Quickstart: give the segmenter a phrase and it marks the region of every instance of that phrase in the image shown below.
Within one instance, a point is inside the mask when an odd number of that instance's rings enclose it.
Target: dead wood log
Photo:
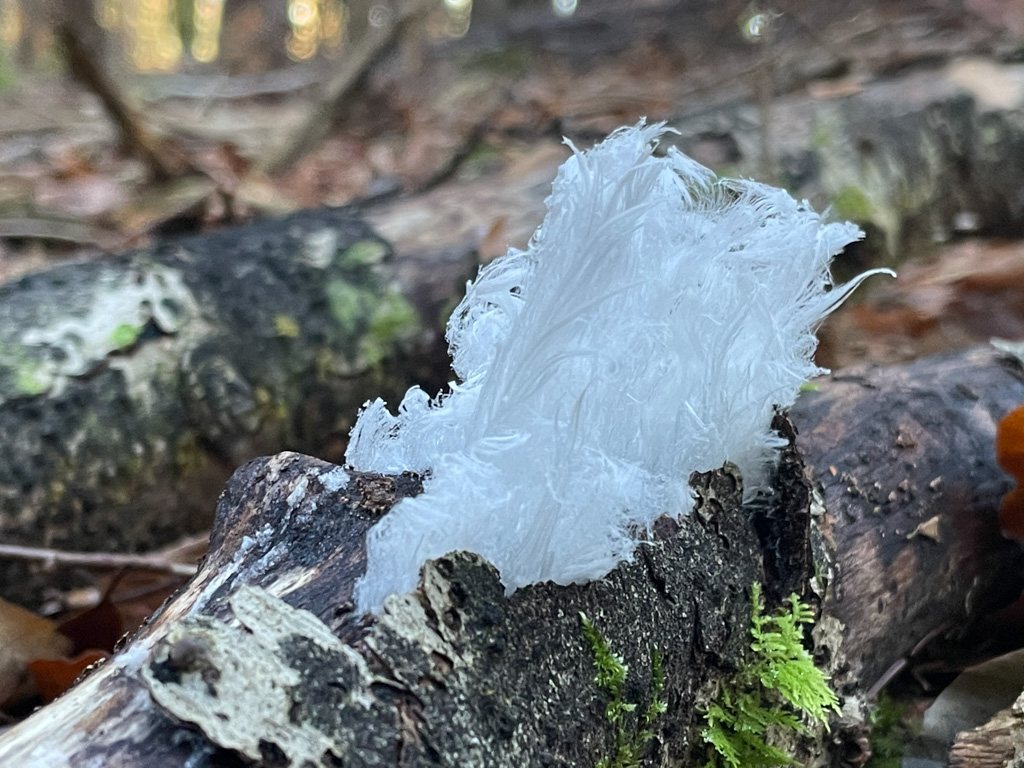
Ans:
[[[420,263],[406,264],[352,210],[324,209],[201,237],[170,241],[101,261],[63,266],[0,286],[0,535],[5,543],[82,550],[141,552],[209,526],[217,493],[235,468],[256,456],[291,448],[339,461],[349,427],[368,392],[384,390],[396,398],[414,381],[444,376],[439,310],[465,278],[465,265],[455,261],[430,264],[430,282],[422,278]],[[22,565],[2,564],[0,584],[6,597],[32,602],[51,577],[33,579]]]
[[[505,596],[494,569],[474,555],[452,554],[425,565],[417,592],[391,599],[381,617],[357,617],[351,600],[354,581],[365,569],[364,533],[400,498],[419,491],[418,478],[365,475],[292,453],[255,461],[237,472],[222,495],[209,555],[195,578],[116,656],[67,694],[0,738],[0,762],[25,766],[77,765],[100,759],[106,766],[254,765],[590,765],[610,751],[615,736],[580,627],[579,610],[588,614],[629,665],[625,699],[642,705],[651,692],[650,657],[653,646],[665,653],[668,714],[656,723],[648,755],[654,765],[702,763],[699,707],[742,658],[748,640],[749,584],[759,579],[773,595],[814,585],[823,595],[818,645],[846,701],[838,744],[821,733],[797,755],[807,765],[842,764],[874,675],[905,655],[919,628],[949,621],[969,622],[1007,583],[1020,590],[1021,550],[995,534],[995,506],[1006,485],[987,450],[995,417],[1024,396],[1020,373],[987,350],[962,355],[836,376],[793,412],[801,431],[797,447],[785,451],[770,493],[751,506],[741,505],[741,482],[733,469],[693,476],[698,507],[678,523],[662,518],[652,542],[601,581],[565,587],[542,583]],[[912,489],[889,499],[887,481],[896,473]],[[937,536],[916,526],[938,515]],[[826,485],[811,481],[802,454]],[[928,487],[941,465],[943,484]]]
[[[819,391],[804,394],[789,414],[800,433],[796,441],[819,495],[813,500],[815,567],[826,588],[815,636],[837,687],[845,696],[847,748],[854,749],[873,697],[930,645],[935,659],[962,659],[969,629],[988,613],[1015,600],[1024,585],[1021,548],[1000,536],[995,511],[1012,481],[996,466],[994,454],[995,421],[1024,401],[1021,366],[989,348],[977,348],[891,367],[867,366],[843,370],[821,381]]]
[[[1021,760],[1014,760],[1014,756],[1022,737],[1022,705],[1024,701],[1017,701],[1011,709],[1003,710],[984,725],[960,733],[949,753],[949,768],[1016,768],[1021,764]]]
[[[204,758],[206,765],[537,765],[589,765],[610,751],[614,730],[604,717],[605,697],[595,685],[591,652],[582,635],[579,612],[584,611],[631,666],[625,696],[639,703],[649,694],[651,647],[664,649],[670,718],[659,731],[658,752],[683,758],[694,749],[695,703],[706,684],[741,656],[747,637],[750,583],[761,577],[758,540],[740,504],[741,485],[735,472],[710,473],[695,479],[703,509],[679,526],[663,519],[656,541],[602,581],[565,588],[543,583],[506,596],[493,568],[474,555],[453,554],[427,564],[418,593],[391,600],[383,617],[370,621],[352,614],[352,581],[364,570],[364,533],[398,498],[419,491],[417,478],[364,475],[291,453],[252,463],[235,474],[222,499],[209,555],[196,578],[122,652],[65,697],[9,732],[0,742],[0,762],[25,766],[79,764],[101,758],[105,766],[178,766]]]

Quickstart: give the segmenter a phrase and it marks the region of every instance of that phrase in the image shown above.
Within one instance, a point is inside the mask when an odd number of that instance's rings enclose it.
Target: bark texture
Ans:
[[[417,265],[399,265],[388,246],[352,210],[324,209],[214,235],[169,242],[97,262],[60,267],[0,286],[0,535],[8,543],[135,552],[209,526],[213,499],[234,468],[255,456],[289,447],[340,460],[347,431],[368,391],[396,398],[416,379],[438,376],[438,302],[418,283]],[[32,599],[38,585],[19,567],[4,565],[0,577],[6,597]],[[448,281],[449,296],[465,277],[463,264],[434,265],[433,285]],[[410,280],[407,292],[396,274],[400,269]]]
[[[838,374],[793,410],[800,442],[784,452],[771,494],[743,507],[741,480],[731,467],[691,478],[698,501],[692,516],[658,522],[655,540],[601,581],[565,587],[542,583],[505,595],[494,569],[475,555],[455,553],[425,564],[417,591],[390,599],[380,617],[354,615],[353,582],[365,570],[365,531],[399,499],[421,490],[418,477],[365,475],[294,453],[256,460],[237,472],[222,495],[209,555],[195,578],[117,655],[64,697],[0,737],[0,762],[27,766],[84,765],[97,759],[110,766],[249,765],[592,765],[612,749],[616,728],[605,718],[606,695],[595,685],[592,652],[582,636],[579,612],[584,611],[630,667],[623,698],[643,709],[651,694],[651,652],[655,646],[665,654],[667,714],[657,720],[647,754],[652,764],[701,765],[700,708],[741,661],[749,640],[749,585],[760,579],[770,595],[818,590],[823,616],[816,630],[820,659],[833,671],[844,713],[833,733],[794,747],[802,764],[858,764],[866,695],[877,673],[898,662],[935,623],[967,624],[1011,586],[1020,591],[1021,549],[997,538],[995,508],[1008,483],[998,475],[990,447],[995,418],[1024,395],[1019,370],[985,349],[896,368]]]
[[[656,541],[600,582],[574,586],[535,585],[506,597],[494,569],[475,555],[454,554],[426,564],[418,592],[391,599],[379,620],[352,615],[352,582],[365,568],[364,533],[398,498],[420,490],[417,478],[363,475],[292,453],[255,461],[237,473],[223,495],[209,557],[194,580],[116,657],[62,699],[8,733],[0,743],[0,760],[24,766],[82,765],[101,756],[106,766],[158,766],[251,764],[268,765],[590,765],[610,751],[615,728],[605,720],[605,695],[595,686],[592,653],[583,636],[579,611],[584,611],[631,667],[624,698],[643,706],[651,685],[650,656],[653,645],[664,651],[669,712],[651,749],[660,759],[688,760],[698,716],[694,706],[704,686],[741,657],[747,640],[750,583],[761,577],[758,538],[740,504],[742,486],[734,469],[694,477],[701,509],[679,525],[663,519]]]
[[[1024,585],[1021,546],[1002,537],[996,519],[998,504],[1012,482],[996,465],[994,453],[995,422],[1024,400],[1021,366],[990,348],[977,348],[891,367],[866,366],[839,371],[820,383],[820,391],[804,393],[790,414],[800,433],[796,441],[816,490],[812,502],[815,570],[826,587],[815,635],[822,658],[845,702],[838,751],[852,761],[861,754],[870,705],[880,689],[928,651],[928,659],[960,663],[970,629],[984,616],[1016,599]]]
[[[924,359],[902,366],[853,368],[833,374],[814,392],[804,394],[790,413],[800,432],[797,444],[823,494],[816,526],[827,554],[818,565],[829,573],[832,587],[825,612],[845,626],[846,659],[854,678],[870,687],[895,659],[908,655],[921,640],[944,626],[943,635],[962,633],[973,619],[1018,597],[1023,581],[1010,565],[1020,562],[1019,546],[1001,537],[995,518],[1000,498],[1012,485],[994,461],[995,422],[1024,399],[1020,366],[990,349],[978,348],[964,352]]]

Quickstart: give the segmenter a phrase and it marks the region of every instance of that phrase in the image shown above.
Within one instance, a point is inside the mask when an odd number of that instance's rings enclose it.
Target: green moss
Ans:
[[[371,266],[381,262],[387,255],[388,251],[387,247],[383,242],[376,240],[360,240],[348,247],[342,255],[342,261],[350,265]]]
[[[26,360],[21,363],[16,372],[15,379],[15,387],[20,394],[34,396],[44,393],[50,389],[52,382],[46,375],[41,364]]]
[[[124,349],[134,344],[138,338],[141,332],[141,327],[126,323],[122,323],[117,326],[111,334],[110,339],[111,346],[115,349]]]
[[[416,311],[400,293],[392,291],[381,297],[375,306],[371,317],[369,332],[361,339],[360,350],[365,360],[372,366],[380,364],[394,349],[396,342],[409,338],[417,332],[420,326],[419,317]]]
[[[326,289],[330,310],[337,323],[342,334],[348,336],[357,336],[360,332],[360,321],[371,313],[375,298],[367,292],[356,287],[346,280],[336,279],[329,282]]]
[[[787,599],[789,604],[770,616],[763,613],[760,584],[755,583],[752,588],[751,644],[752,657],[731,679],[720,686],[717,697],[704,712],[705,726],[701,735],[714,752],[705,768],[768,768],[772,766],[797,764],[792,757],[766,741],[769,732],[780,730],[807,734],[806,719],[827,725],[830,710],[838,713],[838,700],[803,644],[803,625],[814,623],[813,611],[794,594]]]
[[[917,735],[918,728],[908,722],[908,706],[892,699],[883,693],[879,697],[870,714],[871,732],[870,736],[871,756],[864,768],[900,768],[905,748]]]
[[[641,714],[636,717],[637,704],[624,701],[623,690],[628,668],[621,656],[612,652],[608,643],[588,617],[581,612],[580,616],[584,635],[593,653],[596,672],[594,683],[609,697],[605,710],[605,717],[615,728],[615,735],[611,754],[602,758],[595,764],[595,768],[636,768],[654,734],[651,729],[654,722],[666,709],[666,703],[663,699],[664,683],[663,657],[659,649],[653,649],[651,655],[651,685],[649,702]]]
[[[872,221],[874,206],[866,194],[860,189],[854,186],[848,185],[841,188],[833,199],[834,209],[838,218],[860,222]]]
[[[811,145],[814,149],[821,150],[825,149],[831,144],[833,139],[831,130],[826,126],[818,123],[812,131],[810,139]]]

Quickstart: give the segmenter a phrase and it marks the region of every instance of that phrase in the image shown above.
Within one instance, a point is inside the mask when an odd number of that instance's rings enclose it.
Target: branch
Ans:
[[[172,561],[163,557],[151,555],[136,555],[102,552],[71,552],[45,548],[0,544],[0,558],[34,561],[44,563],[47,568],[68,567],[84,567],[94,569],[116,569],[125,568],[171,574],[188,578],[195,574],[196,566]]]
[[[345,61],[337,75],[327,84],[323,98],[311,110],[306,120],[286,138],[276,152],[269,153],[258,168],[267,173],[275,173],[285,169],[316,148],[327,134],[349,95],[367,73],[401,38],[404,32],[421,19],[424,13],[436,3],[425,0],[398,3],[392,20],[379,26],[369,26],[364,37]]]
[[[92,21],[91,14],[75,12],[70,6],[66,6],[56,26],[56,33],[72,76],[97,96],[108,114],[119,130],[123,144],[127,150],[144,161],[158,179],[167,179],[181,176],[187,169],[187,164],[180,159],[172,156],[160,140],[149,131],[140,115],[128,104],[114,80],[102,67],[94,50],[95,46],[89,43],[90,31],[96,39],[102,34]]]

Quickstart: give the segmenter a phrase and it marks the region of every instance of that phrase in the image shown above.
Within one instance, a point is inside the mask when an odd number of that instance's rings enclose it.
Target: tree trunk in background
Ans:
[[[416,593],[393,599],[380,617],[354,615],[353,582],[365,570],[365,531],[399,499],[420,491],[418,478],[369,476],[291,453],[256,461],[238,471],[222,495],[209,555],[194,580],[115,657],[68,694],[0,737],[0,759],[20,766],[81,764],[101,758],[105,766],[176,766],[203,759],[209,764],[312,765],[589,765],[610,754],[616,730],[605,718],[606,696],[595,685],[591,650],[583,638],[578,612],[584,611],[630,667],[623,698],[643,709],[651,693],[651,648],[665,653],[667,713],[655,722],[647,756],[656,764],[698,765],[703,761],[700,707],[741,660],[749,640],[749,586],[759,579],[769,595],[822,592],[818,650],[835,675],[845,714],[836,729],[795,747],[801,764],[818,765],[851,759],[864,725],[864,699],[878,672],[900,659],[925,628],[945,623],[967,625],[1006,591],[1020,590],[1020,548],[997,537],[995,507],[1004,488],[990,449],[995,419],[1024,396],[1020,372],[986,349],[904,366],[839,374],[794,409],[799,442],[784,452],[769,495],[744,508],[739,477],[732,469],[694,476],[697,509],[677,523],[662,518],[654,542],[602,580],[575,586],[534,585],[505,596],[493,568],[474,555],[454,554],[426,564]]]
[[[465,280],[467,264],[453,261],[432,265],[428,281],[417,262],[403,263],[352,211],[324,209],[212,235],[181,240],[90,263],[63,266],[0,286],[0,534],[5,542],[58,548],[134,552],[154,547],[209,525],[217,493],[235,468],[255,456],[289,447],[340,461],[348,429],[369,392],[395,400],[416,380],[436,389],[444,380],[444,346],[439,333],[441,307]],[[29,579],[24,565],[2,564],[0,579],[5,596],[30,602],[54,575]]]

